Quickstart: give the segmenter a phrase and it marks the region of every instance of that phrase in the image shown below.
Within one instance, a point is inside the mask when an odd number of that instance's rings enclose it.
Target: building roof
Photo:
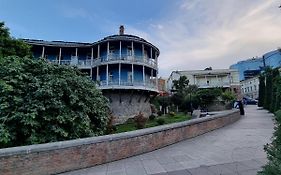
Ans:
[[[28,43],[28,44],[35,45],[53,46],[68,47],[89,47],[93,45],[90,43],[74,42],[58,41],[48,41],[32,39],[21,39],[24,41]]]
[[[48,41],[32,39],[21,39],[24,41],[29,44],[34,45],[46,46],[63,47],[91,47],[100,43],[104,43],[104,42],[117,40],[126,41],[135,41],[146,44],[154,48],[158,53],[157,52],[158,56],[160,53],[159,49],[155,46],[149,42],[144,39],[137,36],[124,34],[122,35],[114,35],[108,36],[98,41],[91,43],[76,42],[58,41]]]

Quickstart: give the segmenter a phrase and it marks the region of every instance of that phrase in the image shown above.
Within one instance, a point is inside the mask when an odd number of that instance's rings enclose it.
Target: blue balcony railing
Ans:
[[[152,80],[150,81],[146,81],[145,83],[142,81],[133,81],[135,82],[129,81],[120,81],[120,84],[118,80],[116,81],[108,81],[108,85],[106,80],[101,80],[103,81],[99,81],[99,86],[100,88],[113,86],[117,87],[116,86],[124,87],[125,86],[131,86],[147,88],[154,89],[156,90],[157,88],[156,82]]]
[[[139,62],[140,63],[144,63],[149,65],[153,67],[157,67],[157,61],[156,63],[155,59],[148,58],[144,56],[134,56],[126,54],[111,54],[107,56],[103,56],[96,59],[94,59],[93,64],[96,65],[100,64],[101,63],[117,61],[121,61],[133,63]]]
[[[155,59],[148,58],[144,56],[134,56],[126,54],[118,55],[120,54],[111,54],[107,56],[103,56],[92,60],[90,59],[83,60],[79,60],[78,57],[71,57],[71,60],[51,60],[49,61],[55,64],[66,65],[74,65],[80,67],[90,67],[96,65],[98,65],[102,63],[118,61],[122,61],[132,63],[144,63],[153,67],[157,67],[157,63]]]

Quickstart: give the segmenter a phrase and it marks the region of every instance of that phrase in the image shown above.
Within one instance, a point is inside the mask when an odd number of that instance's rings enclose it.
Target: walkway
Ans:
[[[62,175],[78,175],[82,174],[87,175],[145,175],[149,174],[158,175],[240,175],[254,175],[266,162],[266,156],[262,146],[269,142],[273,131],[273,127],[272,114],[270,114],[264,110],[258,110],[256,106],[252,106],[248,105],[245,110],[246,114],[240,120],[233,124],[189,140],[183,141],[152,152],[102,165],[76,171],[65,173]]]

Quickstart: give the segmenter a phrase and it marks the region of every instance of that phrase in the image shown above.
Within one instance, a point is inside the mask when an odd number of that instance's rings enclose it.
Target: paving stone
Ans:
[[[180,170],[185,169],[180,163],[176,162],[177,163],[166,164],[162,165],[163,167],[167,172],[172,171]]]
[[[207,169],[208,171],[212,172],[217,175],[226,174],[236,173],[227,167],[228,166],[222,165],[215,165],[213,166],[208,166]]]
[[[188,169],[188,173],[189,172],[193,175],[216,175],[216,174],[208,170],[206,166],[201,166],[201,167],[190,169]]]
[[[193,175],[191,173],[186,170],[177,170],[179,171],[168,172],[168,175]]]
[[[142,162],[145,169],[147,173],[148,174],[150,174],[163,173],[167,171],[162,167],[158,161],[154,160],[143,160]]]

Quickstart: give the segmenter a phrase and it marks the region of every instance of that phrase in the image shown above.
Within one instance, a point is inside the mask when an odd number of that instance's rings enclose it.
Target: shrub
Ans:
[[[0,147],[6,147],[42,143],[72,139],[99,135],[103,134],[106,129],[108,118],[108,101],[96,87],[92,80],[82,74],[78,69],[68,66],[63,66],[51,64],[42,59],[38,60],[32,59],[27,57],[23,58],[13,56],[11,57],[0,58]]]
[[[170,113],[169,111],[169,116],[172,117],[174,117],[176,115],[175,112],[171,111]]]
[[[149,120],[154,120],[156,117],[156,115],[154,114],[152,114],[149,116]]]
[[[276,121],[276,125],[272,143],[265,146],[265,150],[267,153],[267,157],[269,161],[263,168],[264,169],[260,172],[258,173],[261,175],[280,175],[281,173],[281,132],[281,110],[277,111],[275,116]]]
[[[145,117],[144,116],[140,111],[139,114],[137,114],[134,118],[135,123],[137,128],[140,129],[144,128],[147,121],[147,118]]]
[[[162,114],[162,111],[158,111],[157,114],[158,116],[162,116],[163,112]]]
[[[110,134],[114,133],[117,129],[115,125],[114,124],[115,117],[111,114],[113,113],[110,113],[108,118],[109,118],[107,123],[106,130],[106,134]]]
[[[162,118],[158,118],[156,121],[158,125],[162,125],[165,124],[165,120]]]

